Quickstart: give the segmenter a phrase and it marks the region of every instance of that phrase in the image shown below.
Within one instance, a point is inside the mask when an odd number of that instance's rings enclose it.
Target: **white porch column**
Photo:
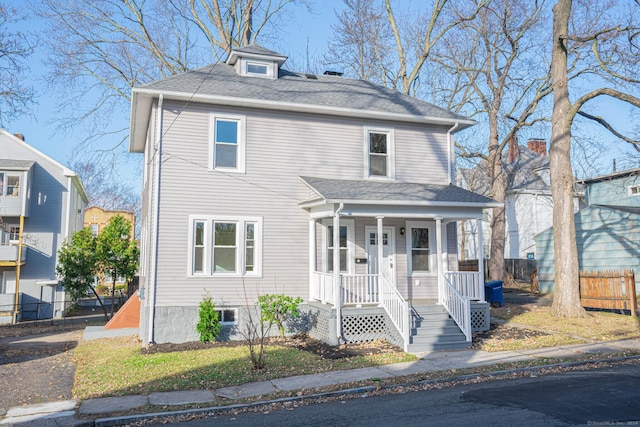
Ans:
[[[437,257],[436,255],[437,263],[437,268],[438,272],[437,276],[438,280],[438,290],[439,288],[438,297],[439,301],[441,302],[444,295],[443,288],[444,284],[443,280],[444,276],[442,257],[442,218],[436,217],[436,245]]]
[[[378,276],[382,278],[383,266],[383,245],[384,241],[383,236],[383,216],[376,216],[377,224],[377,247],[378,269]]]
[[[317,256],[316,228],[316,220],[312,218],[309,218],[309,300],[317,300],[314,296],[314,291],[318,286],[320,284],[315,283],[315,276]]]
[[[334,289],[334,306],[336,310],[336,329],[338,340],[341,336],[341,294],[340,271],[340,242],[339,238],[340,224],[340,220],[339,211],[335,211],[333,218],[333,255]]]
[[[479,283],[479,288],[481,288],[476,291],[479,292],[480,298],[480,302],[485,302],[484,289],[483,287],[485,278],[484,265],[484,258],[483,239],[482,218],[476,219],[478,234],[477,232],[478,244],[478,261]]]

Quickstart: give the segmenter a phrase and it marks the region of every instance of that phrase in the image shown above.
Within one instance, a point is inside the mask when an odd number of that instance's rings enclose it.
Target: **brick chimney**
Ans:
[[[518,156],[519,152],[518,145],[518,139],[515,135],[509,140],[508,145],[508,163],[513,163]]]
[[[545,156],[547,155],[546,146],[546,140],[542,139],[538,139],[532,138],[533,139],[529,139],[527,145],[529,149],[530,150],[536,153],[541,156]]]
[[[15,136],[23,141],[25,141],[25,138],[23,134],[19,133],[15,133],[14,136]]]

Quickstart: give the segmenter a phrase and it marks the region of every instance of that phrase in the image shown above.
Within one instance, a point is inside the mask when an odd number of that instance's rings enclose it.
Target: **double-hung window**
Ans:
[[[355,250],[354,237],[354,222],[351,220],[340,220],[339,235],[337,245],[334,242],[333,230],[334,229],[332,220],[324,220],[325,230],[324,245],[325,272],[334,272],[334,250],[339,250],[339,257],[340,271],[348,273],[353,270],[353,255]]]
[[[19,196],[20,188],[20,176],[16,175],[10,175],[4,172],[0,172],[0,196],[4,196],[15,197]]]
[[[236,115],[225,115],[213,114],[211,117],[211,132],[210,169],[215,170],[238,172],[245,172],[245,117]]]
[[[365,128],[365,178],[380,179],[395,179],[395,155],[394,132],[390,129],[379,129]]]
[[[189,266],[188,275],[193,276],[257,276],[261,275],[261,255],[262,219],[250,217],[215,217],[209,216],[199,217],[191,216],[190,222]]]
[[[407,247],[409,274],[430,274],[435,273],[435,224],[428,222],[407,222]]]

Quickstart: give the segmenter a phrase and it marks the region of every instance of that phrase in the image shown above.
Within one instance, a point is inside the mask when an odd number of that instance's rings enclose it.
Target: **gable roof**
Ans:
[[[302,203],[303,208],[315,204],[338,203],[376,204],[397,205],[448,206],[463,206],[490,207],[501,206],[501,204],[489,198],[452,185],[439,185],[415,183],[370,181],[364,180],[346,180],[311,177],[301,177],[301,179],[319,198]]]
[[[578,182],[584,184],[588,184],[616,179],[630,177],[628,176],[640,175],[640,168],[634,168],[636,169],[631,169],[600,176],[585,179]]]
[[[80,195],[85,203],[88,203],[88,197],[85,189],[79,176],[73,171],[47,155],[33,147],[20,138],[5,129],[0,128],[0,134],[3,134],[10,139],[13,143],[19,144],[28,150],[58,167],[62,170],[64,175],[71,178]],[[27,162],[36,163],[29,161],[4,159],[8,162],[25,162],[24,164],[29,163]]]
[[[518,157],[510,165],[507,161],[509,155],[506,149],[502,154],[503,168],[508,180],[508,190],[513,192],[522,191],[550,192],[550,185],[545,182],[538,172],[542,170],[549,169],[550,165],[548,156],[541,155],[531,150],[526,145],[518,145]],[[489,194],[491,189],[490,182],[488,175],[488,164],[484,159],[476,167],[460,169],[459,172],[464,179],[471,190],[483,194]]]
[[[160,80],[132,89],[131,126],[131,151],[140,151],[144,145],[153,99],[162,96],[167,99],[223,105],[343,116],[446,125],[459,124],[458,130],[471,126],[475,121],[402,93],[371,82],[334,76],[306,74],[280,69],[278,79],[265,79],[238,75],[233,66],[225,63],[217,63]],[[232,55],[244,50],[259,52],[268,51],[270,56],[278,53],[253,45],[233,50]]]

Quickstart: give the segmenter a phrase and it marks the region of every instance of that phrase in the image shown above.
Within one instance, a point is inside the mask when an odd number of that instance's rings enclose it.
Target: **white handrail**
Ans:
[[[458,292],[463,296],[477,301],[484,302],[484,285],[480,272],[473,272],[445,271],[445,277]]]
[[[399,292],[384,276],[379,276],[380,299],[380,303],[391,319],[393,324],[401,335],[404,343],[404,351],[408,350],[409,339],[410,335],[410,310],[408,302],[404,300],[404,299]]]
[[[449,281],[447,277],[444,275],[443,280],[442,292],[440,300],[443,305],[451,317],[461,329],[465,336],[466,340],[469,344],[472,340],[470,298],[461,295]]]

